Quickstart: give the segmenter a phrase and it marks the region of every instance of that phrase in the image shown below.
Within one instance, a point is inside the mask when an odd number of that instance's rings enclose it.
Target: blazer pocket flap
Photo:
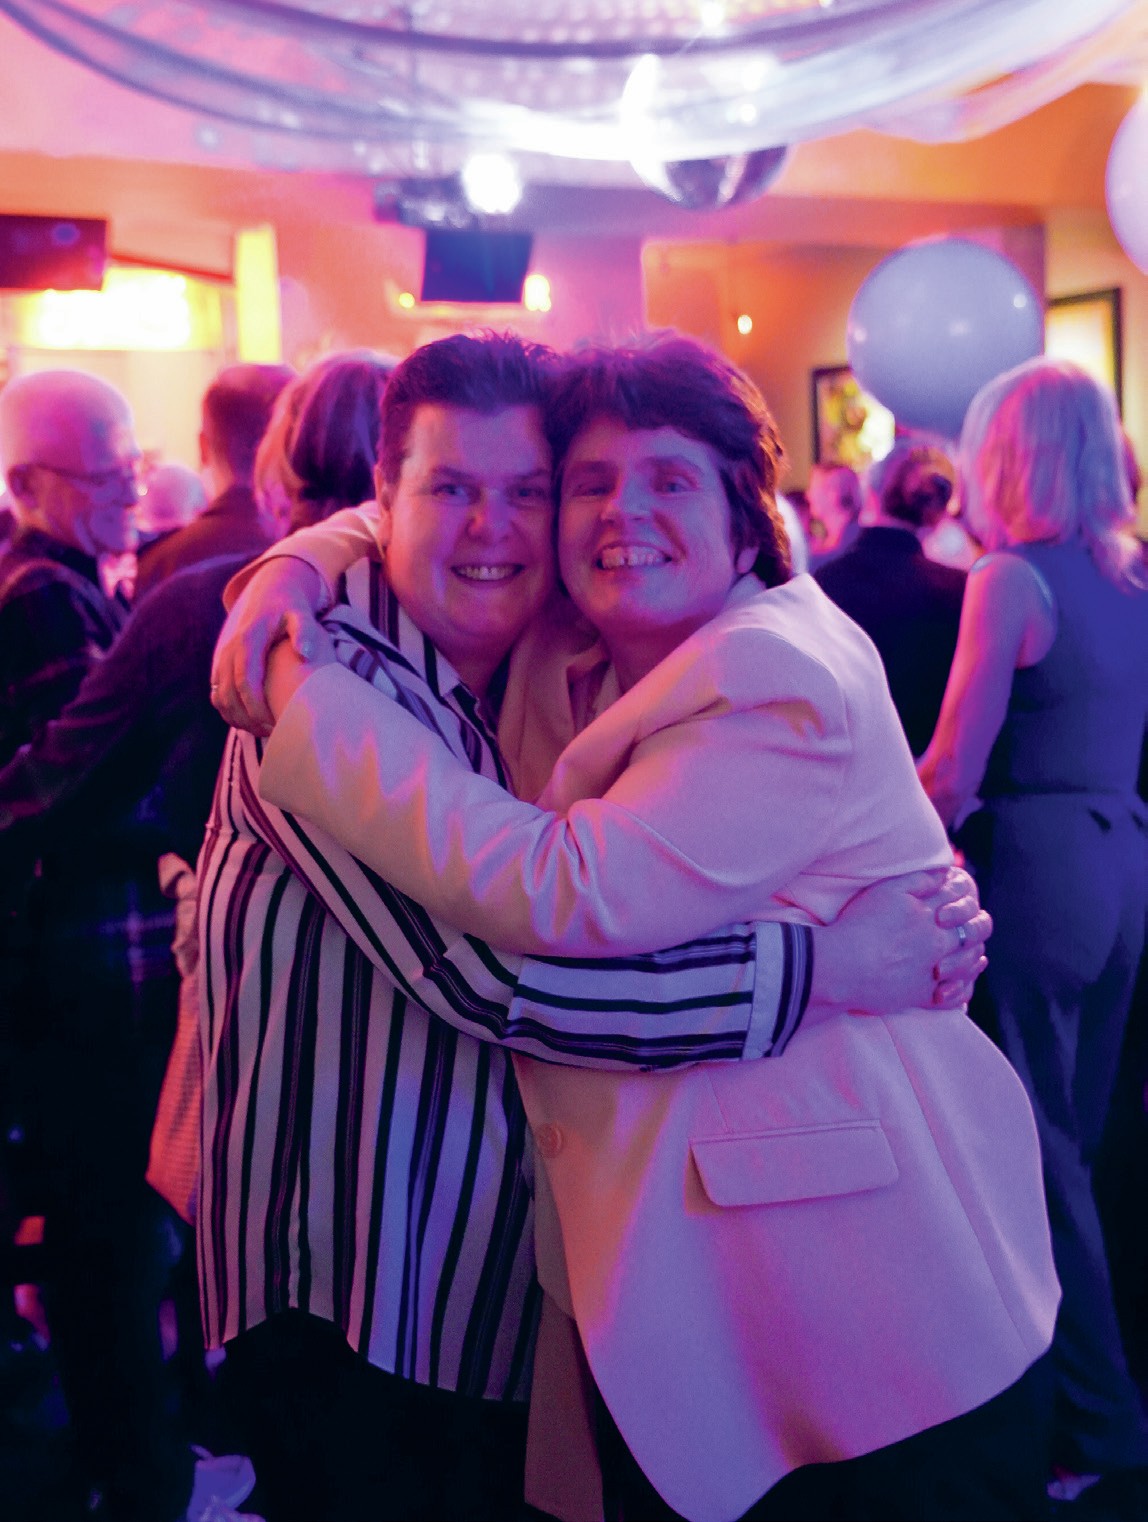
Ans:
[[[691,1140],[691,1152],[707,1196],[716,1206],[731,1207],[791,1202],[873,1191],[890,1185],[899,1177],[896,1161],[879,1121],[842,1123]]]

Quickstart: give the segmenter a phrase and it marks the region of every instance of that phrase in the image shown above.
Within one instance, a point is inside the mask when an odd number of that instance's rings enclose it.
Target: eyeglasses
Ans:
[[[143,484],[142,462],[138,459],[125,464],[114,466],[102,471],[92,472],[80,472],[40,462],[36,462],[27,468],[41,469],[101,495],[108,493],[116,486],[129,486],[139,494]]]

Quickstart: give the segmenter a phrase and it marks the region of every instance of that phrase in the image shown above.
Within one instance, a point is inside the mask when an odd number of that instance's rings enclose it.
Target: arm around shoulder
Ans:
[[[771,912],[770,896],[797,876],[829,827],[848,764],[848,744],[840,725],[813,741],[805,708],[790,701],[682,718],[654,729],[626,751],[627,763],[601,797],[578,797],[562,816],[521,802],[459,764],[419,721],[344,669],[329,667],[307,679],[288,705],[267,747],[259,786],[265,799],[312,820],[431,911],[503,947],[536,955],[593,956],[649,951]],[[618,773],[617,759],[607,751],[607,776]],[[593,748],[590,729],[574,745]]]

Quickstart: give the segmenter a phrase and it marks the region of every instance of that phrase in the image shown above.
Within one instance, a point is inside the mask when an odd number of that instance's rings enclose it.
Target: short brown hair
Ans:
[[[275,402],[280,392],[296,373],[289,366],[245,363],[229,366],[220,371],[204,395],[202,405],[203,428],[210,447],[224,460],[231,471],[241,479],[250,481],[259,443],[268,425]]]
[[[730,527],[735,553],[749,546],[757,550],[753,571],[768,586],[783,584],[792,574],[788,537],[776,504],[776,485],[783,454],[780,437],[761,393],[741,370],[696,340],[668,329],[625,346],[588,348],[573,354],[566,363],[553,398],[550,429],[559,478],[563,459],[577,436],[597,416],[611,417],[633,431],[669,427],[714,449],[730,513]]]
[[[473,335],[457,334],[423,345],[401,362],[391,375],[383,397],[379,464],[383,479],[391,487],[398,482],[415,412],[422,405],[445,405],[490,414],[514,406],[537,406],[546,420],[557,357],[549,347],[512,334],[488,332]]]

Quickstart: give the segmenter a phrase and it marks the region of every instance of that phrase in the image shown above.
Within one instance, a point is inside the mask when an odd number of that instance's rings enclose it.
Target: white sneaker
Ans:
[[[197,1522],[264,1522],[263,1518],[253,1513],[241,1513],[219,1501],[218,1497],[213,1497],[209,1502],[206,1509],[200,1513]]]
[[[230,1522],[241,1515],[232,1510],[246,1499],[255,1486],[255,1471],[250,1459],[241,1455],[214,1456],[204,1449],[195,1448],[196,1458],[192,1492],[185,1515],[185,1522]]]

